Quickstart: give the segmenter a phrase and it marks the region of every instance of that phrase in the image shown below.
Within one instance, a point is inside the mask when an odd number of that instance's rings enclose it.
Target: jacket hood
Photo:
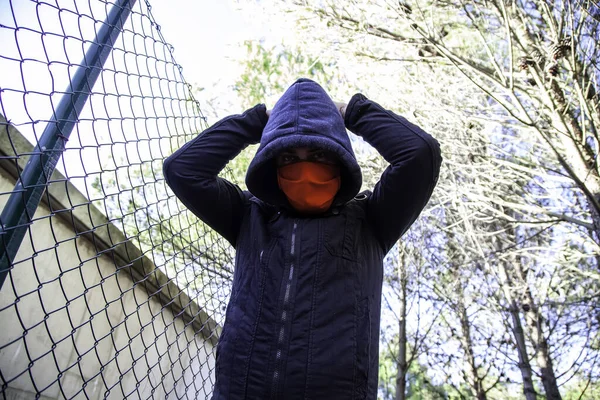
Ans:
[[[311,80],[302,78],[293,83],[278,101],[271,112],[269,119],[263,131],[259,147],[249,166],[246,176],[246,185],[251,193],[264,202],[275,205],[284,205],[289,203],[277,184],[277,169],[274,158],[285,149],[297,147],[313,147],[330,151],[338,156],[341,167],[341,187],[332,204],[337,205],[343,204],[352,199],[360,190],[362,183],[362,174],[351,146],[350,139],[346,131],[344,121],[332,100],[320,85]]]

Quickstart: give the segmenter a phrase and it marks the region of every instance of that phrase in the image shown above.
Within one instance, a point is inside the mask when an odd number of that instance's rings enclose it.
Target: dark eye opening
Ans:
[[[277,158],[277,164],[280,166],[287,165],[298,161],[298,157],[293,154],[286,153],[279,155]]]
[[[332,165],[336,165],[339,164],[337,156],[333,153],[329,151],[325,150],[321,150],[315,149],[306,156],[306,158],[300,158],[297,154],[293,153],[282,153],[276,157],[276,163],[278,167],[284,166],[298,162],[303,161],[309,161]]]
[[[329,164],[337,164],[337,157],[332,153],[328,151],[320,150],[318,151],[314,151],[316,152],[310,154],[309,158],[310,160],[322,163]]]
[[[285,162],[292,162],[297,160],[298,158],[297,156],[289,154],[282,156],[282,161]]]

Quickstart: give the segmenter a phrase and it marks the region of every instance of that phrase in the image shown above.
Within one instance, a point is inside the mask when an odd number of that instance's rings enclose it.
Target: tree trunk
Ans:
[[[527,354],[525,337],[519,313],[518,304],[512,300],[510,309],[513,325],[512,329],[516,344],[519,357],[519,369],[520,369],[523,381],[523,390],[526,400],[537,400],[537,393],[534,388],[532,376],[532,371]]]
[[[471,337],[470,326],[470,322],[468,318],[467,311],[464,302],[462,288],[460,288],[458,295],[458,312],[462,331],[461,340],[462,345],[468,365],[466,371],[468,378],[468,383],[475,398],[479,400],[486,400],[487,398],[480,378],[478,372],[475,360],[475,356]]]
[[[539,367],[543,386],[548,400],[561,400],[562,398],[557,383],[556,376],[553,369],[553,364],[549,353],[548,344],[543,331],[542,326],[544,319],[541,314],[537,305],[534,301],[532,293],[527,285],[526,274],[522,267],[520,258],[518,258],[514,264],[517,275],[523,288],[523,307],[530,336],[536,352],[536,360]]]
[[[537,306],[532,303],[528,312],[526,312],[526,320],[530,331],[531,339],[535,346],[536,350],[536,359],[540,369],[541,377],[545,392],[548,400],[561,400],[562,398],[558,388],[557,382],[548,348],[548,343],[542,331],[543,317],[539,314]]]
[[[510,305],[509,311],[512,318],[512,332],[515,339],[516,346],[519,359],[519,368],[522,376],[523,384],[523,390],[526,400],[537,400],[537,394],[533,384],[532,371],[527,352],[525,337],[519,313],[519,307],[512,294],[513,285],[508,275],[504,264],[501,261],[498,265],[499,274],[501,279],[501,284],[502,290],[507,301]]]
[[[459,249],[459,245],[453,231],[449,229],[447,245],[450,254],[459,255],[458,257],[453,257],[452,262],[448,268],[456,278],[455,291],[455,299],[453,309],[456,313],[459,319],[461,332],[459,336],[459,340],[465,356],[466,365],[463,370],[469,387],[474,398],[478,400],[487,400],[486,393],[483,387],[482,379],[480,378],[475,359],[475,353],[471,336],[470,323],[467,312],[467,305],[465,304],[464,289],[464,283],[459,265],[463,262],[462,257],[462,253]]]
[[[406,400],[406,378],[408,366],[407,359],[406,317],[406,303],[407,299],[406,292],[407,285],[406,266],[406,257],[398,255],[398,275],[400,286],[399,300],[400,302],[398,317],[399,317],[399,347],[397,361],[396,394],[396,400]],[[398,250],[404,254],[403,249]]]

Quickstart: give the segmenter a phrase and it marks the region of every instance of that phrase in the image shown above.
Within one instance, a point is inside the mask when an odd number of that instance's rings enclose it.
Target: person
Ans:
[[[164,163],[164,176],[171,189],[189,209],[233,245],[236,253],[232,290],[217,348],[213,399],[377,399],[380,314],[384,256],[415,220],[429,199],[438,177],[441,160],[439,143],[420,128],[360,94],[355,94],[347,104],[334,103],[319,84],[308,79],[299,79],[288,88],[269,114],[264,104],[259,104],[241,114],[224,118],[172,154]],[[361,137],[381,154],[389,164],[374,188],[360,193],[362,177],[346,128]],[[217,175],[246,145],[260,143],[246,173],[247,191]]]

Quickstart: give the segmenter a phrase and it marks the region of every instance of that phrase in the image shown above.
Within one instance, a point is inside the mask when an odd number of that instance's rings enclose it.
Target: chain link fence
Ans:
[[[199,107],[173,56],[173,48],[164,40],[148,1],[6,1],[0,3],[0,196],[1,219],[0,268],[3,283],[0,292],[0,382],[3,399],[108,398],[210,398],[214,380],[215,347],[223,320],[233,267],[233,249],[183,207],[166,186],[162,173],[163,159],[207,127]]]

